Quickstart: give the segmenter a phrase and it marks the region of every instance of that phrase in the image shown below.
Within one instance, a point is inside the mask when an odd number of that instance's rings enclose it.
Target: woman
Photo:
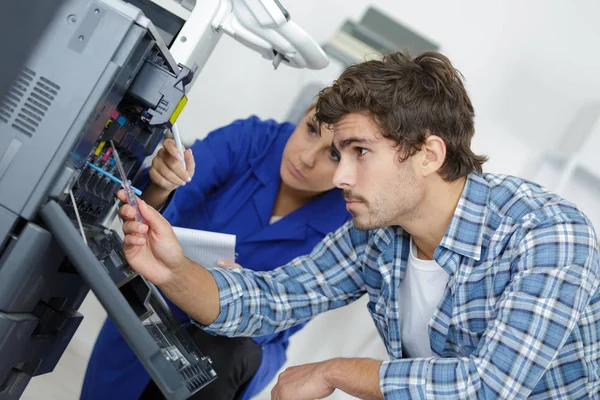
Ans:
[[[313,121],[314,106],[310,106],[297,128],[288,123],[279,124],[273,121],[262,121],[255,117],[237,121],[208,135],[206,139],[197,142],[184,153],[188,171],[183,169],[174,141],[168,139],[153,161],[149,174],[151,181],[144,191],[144,200],[159,210],[163,206],[163,215],[172,225],[237,235],[236,262],[253,270],[268,270],[285,264],[297,256],[308,253],[328,233],[336,229],[350,218],[339,190],[333,188],[332,178],[338,161],[331,152],[332,132],[318,127]],[[265,387],[285,362],[289,337],[302,327],[298,326],[274,335],[256,338],[236,338],[212,337],[193,325],[188,328],[203,355],[210,356],[219,378],[197,393],[192,399],[249,399]],[[157,399],[162,397],[144,369],[108,318],[96,342],[88,367],[81,395],[81,399]],[[200,170],[191,180],[196,164]],[[181,317],[181,310],[173,310]]]

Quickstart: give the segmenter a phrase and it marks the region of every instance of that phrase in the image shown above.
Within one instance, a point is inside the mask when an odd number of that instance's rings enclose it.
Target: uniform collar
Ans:
[[[279,180],[283,151],[290,136],[294,129],[294,126],[290,124],[286,124],[282,127],[282,131],[276,137],[273,146],[266,147],[264,151],[249,159],[249,164],[254,174],[263,185],[267,185],[274,180]]]
[[[334,231],[350,218],[350,215],[346,209],[341,190],[337,189],[333,189],[321,195],[305,206],[305,210],[300,209],[306,214],[308,225],[319,232],[325,234]]]
[[[312,228],[324,236],[328,233],[334,231],[350,218],[345,208],[345,203],[338,189],[334,189],[325,193],[273,224],[267,224],[270,217],[266,212],[270,214],[271,208],[264,207],[260,210],[266,213],[261,217],[266,223],[260,231],[246,239],[247,242],[277,240],[305,240],[308,232],[308,228]],[[279,181],[274,179],[263,190],[272,194],[269,198],[273,197],[276,192],[272,186],[277,186]],[[259,196],[254,197],[259,201]]]
[[[345,203],[339,189],[334,189],[322,194],[313,200],[276,223],[269,225],[269,221],[280,181],[280,167],[284,148],[290,135],[281,134],[276,140],[278,141],[268,151],[278,155],[276,157],[267,157],[265,153],[260,154],[250,159],[249,163],[255,176],[263,186],[254,196],[252,200],[261,220],[264,224],[263,229],[250,237],[248,241],[275,240],[306,240],[307,226],[324,235],[337,229],[351,217],[345,207]],[[290,125],[292,132],[294,126]]]

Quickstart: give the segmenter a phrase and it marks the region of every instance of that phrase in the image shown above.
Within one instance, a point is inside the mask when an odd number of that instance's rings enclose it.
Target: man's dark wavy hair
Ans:
[[[373,60],[351,66],[330,86],[322,90],[318,96],[315,120],[326,125],[333,125],[349,113],[362,113],[372,117],[379,127],[383,136],[396,142],[399,146],[401,161],[419,152],[428,135],[437,135],[445,142],[447,150],[445,160],[439,173],[445,181],[454,181],[473,172],[481,173],[483,164],[488,158],[473,153],[470,147],[474,131],[474,110],[464,85],[462,74],[453,66],[448,58],[438,52],[426,52],[412,59],[405,51],[384,56],[381,60]]]

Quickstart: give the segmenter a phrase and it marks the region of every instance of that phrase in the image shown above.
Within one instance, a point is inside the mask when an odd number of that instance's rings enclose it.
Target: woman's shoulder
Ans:
[[[257,141],[281,137],[285,137],[286,141],[295,128],[294,124],[287,122],[279,122],[272,119],[262,119],[255,115],[253,115],[247,118],[235,120],[228,127],[239,132],[240,135],[246,135]]]
[[[281,123],[271,119],[263,120],[254,115],[248,118],[235,120],[229,124],[221,127],[210,132],[205,138],[196,140],[191,147],[194,154],[210,153],[231,158],[235,161],[258,159],[283,149],[295,126],[287,122]]]
[[[272,119],[263,120],[256,116],[252,116],[244,120],[241,120],[241,124],[246,127],[243,133],[247,136],[245,140],[249,150],[249,158],[255,162],[264,158],[270,155],[282,153],[285,146],[289,138],[295,129],[295,125],[288,122],[278,122]]]

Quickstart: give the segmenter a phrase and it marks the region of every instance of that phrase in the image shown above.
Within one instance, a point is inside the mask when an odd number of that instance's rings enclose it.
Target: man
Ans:
[[[147,225],[134,222],[134,210],[126,205],[120,210],[125,222],[125,253],[132,267],[161,288],[164,293],[210,332],[241,336],[262,335],[287,328],[327,310],[345,305],[367,293],[369,310],[391,357],[389,361],[366,359],[336,359],[290,368],[281,374],[272,394],[274,399],[322,399],[338,389],[360,398],[409,398],[462,399],[473,398],[588,399],[600,397],[600,274],[596,235],[588,219],[572,204],[535,184],[513,177],[481,173],[483,158],[470,151],[474,112],[460,75],[447,58],[437,53],[425,53],[414,59],[399,53],[348,68],[332,86],[320,92],[315,119],[334,128],[333,153],[340,159],[333,183],[342,189],[353,220],[325,238],[308,256],[301,257],[272,272],[257,273],[241,269],[204,269],[184,258],[169,225],[145,203],[140,206]]]

